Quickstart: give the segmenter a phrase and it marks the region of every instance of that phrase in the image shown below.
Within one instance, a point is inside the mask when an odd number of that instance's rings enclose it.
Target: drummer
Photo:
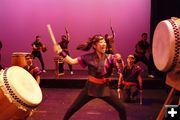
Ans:
[[[33,60],[36,56],[40,61],[43,73],[44,72],[46,72],[43,59],[41,52],[42,48],[44,48],[44,47],[41,41],[40,42],[41,38],[39,35],[37,35],[35,40],[32,44],[33,51],[32,49]]]
[[[1,54],[2,42],[0,40],[0,70],[4,68],[2,66],[1,63]]]
[[[29,72],[30,74],[31,72],[31,74],[36,80],[39,85],[40,83],[40,77],[41,71],[38,67],[33,64],[33,58],[31,54],[27,54],[25,57],[25,58],[27,65],[23,67],[23,68]]]
[[[61,37],[61,41],[58,43],[66,54],[69,55],[71,55],[69,53],[68,46],[70,39],[70,35],[66,28],[65,29],[66,35],[62,35]],[[71,76],[73,74],[74,74],[72,67],[72,65],[68,64]],[[63,66],[64,65],[59,65],[59,71],[62,71],[64,69]]]

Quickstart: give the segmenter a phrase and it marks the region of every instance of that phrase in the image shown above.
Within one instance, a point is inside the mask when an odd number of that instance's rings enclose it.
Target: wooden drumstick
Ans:
[[[50,24],[47,24],[48,30],[50,34],[52,41],[54,45],[58,45],[57,44],[55,37],[51,28]]]
[[[142,105],[142,92],[140,92],[140,105]]]

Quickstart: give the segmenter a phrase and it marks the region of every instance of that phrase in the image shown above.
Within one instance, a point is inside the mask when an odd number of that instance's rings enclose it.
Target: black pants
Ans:
[[[68,64],[69,70],[72,71],[72,65]],[[70,51],[64,50],[63,51],[68,55],[70,55],[69,52]],[[64,68],[59,68],[59,70],[62,69]],[[64,65],[64,64],[63,63],[63,65]],[[62,65],[62,67],[63,67],[63,66]]]
[[[59,64],[59,73],[63,73],[60,71],[64,71],[64,63],[65,62]],[[72,65],[68,64],[69,70],[72,71]]]
[[[83,106],[91,100],[95,99],[93,98],[97,98],[97,97],[93,97],[88,95],[86,91],[83,89],[72,105],[70,107],[66,113],[63,119],[64,120],[69,120],[70,117]],[[109,104],[113,107],[118,111],[120,120],[124,120],[128,119],[126,117],[126,113],[125,108],[124,106],[118,98],[116,94],[111,90],[110,95],[111,96],[103,97],[99,97],[98,98],[103,100]]]
[[[131,100],[131,98],[133,98],[139,94],[139,90],[137,86],[136,85],[130,86],[126,85],[128,86],[124,86],[123,89],[122,94],[123,92],[123,100],[127,102]]]
[[[148,74],[152,74],[153,68],[152,63],[151,65],[150,59],[149,61],[145,55],[139,56],[135,54],[134,53],[135,60],[134,64],[135,62],[135,64],[140,61],[144,63],[146,66],[147,64],[148,70]]]
[[[43,71],[44,69],[44,64],[41,52],[39,51],[32,51],[32,55],[34,60],[36,56],[40,61],[41,65]]]

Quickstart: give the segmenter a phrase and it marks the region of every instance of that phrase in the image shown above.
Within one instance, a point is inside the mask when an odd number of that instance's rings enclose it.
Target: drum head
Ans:
[[[8,83],[10,87],[11,89],[7,92],[13,92],[15,96],[16,96],[22,101],[26,104],[30,106],[35,106],[39,104],[42,100],[42,93],[40,88],[38,84],[31,74],[24,69],[20,67],[16,66],[14,66],[5,70],[4,75],[5,76],[7,77],[7,82],[6,84]],[[4,85],[7,86],[9,86],[8,85]],[[12,97],[15,98],[17,97]]]
[[[176,38],[177,30],[178,29],[174,28],[178,26],[173,26],[173,24],[168,20],[163,20],[165,21],[161,21],[157,26],[155,30],[153,38],[153,42],[152,49],[154,62],[156,66],[160,71],[164,71],[164,72],[169,70],[172,66],[174,62],[177,62],[176,56],[177,58],[176,43]]]

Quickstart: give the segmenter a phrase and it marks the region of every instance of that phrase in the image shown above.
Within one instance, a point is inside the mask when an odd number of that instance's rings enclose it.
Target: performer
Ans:
[[[46,72],[44,65],[43,56],[42,58],[41,50],[43,46],[44,46],[40,40],[41,39],[40,36],[36,36],[36,39],[32,44],[33,51],[32,52],[33,59],[35,59],[36,56],[40,61],[43,73],[44,72]]]
[[[146,33],[142,33],[141,37],[143,38],[137,43],[135,49],[136,47],[134,56],[135,58],[135,62],[134,62],[135,64],[140,61],[144,63],[144,64],[148,66],[148,77],[153,78],[154,78],[154,75],[152,73],[153,69],[150,60],[148,60],[148,58],[146,56],[147,51],[149,51],[150,55],[151,53],[151,49],[149,44],[147,40],[148,36],[148,34]]]
[[[0,40],[0,62],[1,60],[1,52],[2,46],[2,42]]]
[[[114,52],[113,44],[114,42],[115,32],[113,30],[112,26],[110,27],[112,34],[113,35],[105,34],[105,40],[107,44],[107,46],[106,53],[109,54],[113,54]]]
[[[40,83],[40,77],[41,71],[38,67],[33,64],[33,58],[31,54],[27,54],[25,57],[25,58],[27,65],[23,67],[23,68],[29,72],[31,75],[32,73],[32,75],[36,80],[39,85]]]
[[[60,46],[56,45],[54,47],[55,52],[58,54],[63,56],[65,61],[69,63],[70,64],[80,64],[83,68],[88,67],[88,80],[85,86],[78,96],[74,102],[70,107],[66,113],[63,120],[69,120],[72,115],[77,111],[84,105],[91,100],[97,98],[101,99],[105,101],[115,108],[118,112],[119,114],[119,118],[122,120],[126,120],[126,111],[124,106],[122,102],[120,102],[117,96],[113,90],[109,88],[110,76],[112,72],[112,68],[114,67],[118,69],[119,77],[120,80],[122,77],[121,71],[117,65],[114,55],[110,54],[105,54],[107,45],[105,40],[103,36],[101,35],[95,35],[85,43],[77,47],[80,50],[88,51],[92,46],[94,50],[94,52],[86,54],[76,58],[72,58],[64,52]]]
[[[2,65],[0,63],[0,72],[3,68],[4,69]]]
[[[0,40],[0,70],[4,69],[2,65],[1,64],[1,52],[2,46],[2,42]]]
[[[121,56],[121,54],[117,53],[114,55],[117,62],[118,66],[120,66],[121,70],[123,70],[125,65],[124,66],[124,61]]]
[[[123,93],[124,101],[129,102],[133,100],[135,100],[136,96],[138,95],[139,91],[142,92],[142,78],[141,74],[142,70],[141,67],[135,64],[134,65],[135,59],[133,55],[128,55],[127,60],[127,65],[125,65],[123,72],[123,79],[119,79],[118,84],[118,93]],[[122,87],[123,92],[120,92],[120,88]]]
[[[66,28],[65,27],[66,35],[62,35],[61,37],[61,41],[58,43],[66,54],[69,55],[71,55],[69,53],[68,46],[70,38],[70,36]],[[72,69],[72,65],[68,64],[70,72],[70,74],[74,74]],[[63,68],[64,70],[63,66],[64,65],[59,65],[59,71],[62,71]]]

